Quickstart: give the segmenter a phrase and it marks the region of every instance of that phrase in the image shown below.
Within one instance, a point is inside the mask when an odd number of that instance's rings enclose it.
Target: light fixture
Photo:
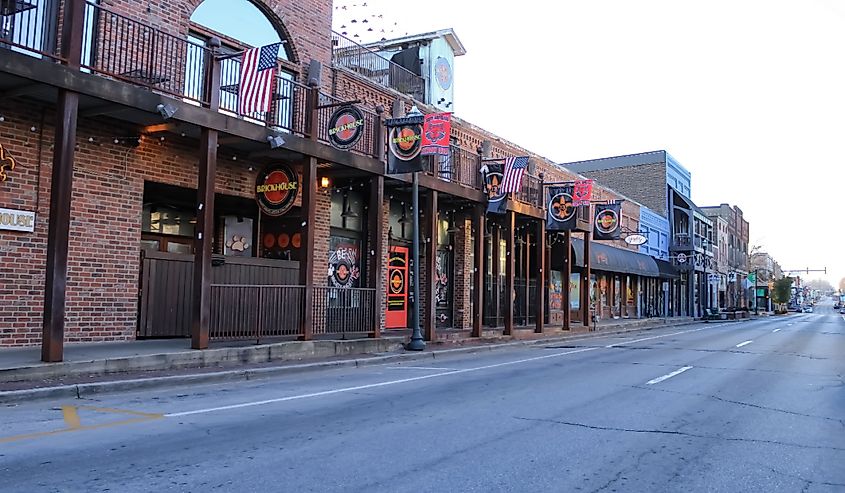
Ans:
[[[274,149],[278,148],[284,145],[286,141],[279,135],[276,134],[267,136],[267,140],[271,148]]]
[[[346,204],[346,207],[344,211],[341,215],[344,218],[357,218],[358,214],[354,211],[352,210],[348,200],[345,200]]]
[[[323,176],[321,179],[321,187],[324,188],[329,188],[330,184],[330,181],[328,177],[327,176]]]
[[[5,117],[2,115],[0,115],[0,122],[4,122],[5,121]]]
[[[165,120],[173,117],[176,113],[178,109],[174,106],[168,103],[161,103],[156,106],[157,110]]]

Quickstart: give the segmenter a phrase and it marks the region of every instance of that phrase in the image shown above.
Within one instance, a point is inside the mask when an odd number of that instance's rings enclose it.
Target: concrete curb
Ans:
[[[394,362],[415,361],[455,355],[501,350],[515,347],[539,345],[576,340],[587,340],[599,337],[639,331],[687,326],[702,323],[698,321],[684,321],[686,322],[663,324],[626,329],[602,331],[565,335],[546,338],[529,339],[420,352],[408,352],[360,358],[276,366],[250,369],[239,369],[202,373],[75,384],[0,392],[0,405],[4,405],[39,399],[70,399],[83,398],[104,393],[133,391],[160,387],[218,383],[230,381],[246,381],[260,378],[335,368],[372,366]]]

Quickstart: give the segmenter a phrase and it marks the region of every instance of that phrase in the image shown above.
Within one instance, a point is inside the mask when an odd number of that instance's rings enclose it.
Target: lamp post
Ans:
[[[754,307],[755,315],[759,315],[758,306],[757,286],[758,282],[758,270],[759,269],[755,268],[754,283],[753,291],[754,303]]]
[[[412,176],[412,197],[413,219],[413,236],[412,234],[413,264],[412,273],[414,281],[413,287],[414,299],[414,306],[412,316],[412,333],[410,341],[406,346],[406,350],[419,351],[425,350],[426,345],[421,332],[420,321],[420,281],[419,272],[420,252],[419,231],[420,227],[419,212],[419,172],[415,171]],[[420,114],[419,110],[414,105],[408,115],[411,116]]]

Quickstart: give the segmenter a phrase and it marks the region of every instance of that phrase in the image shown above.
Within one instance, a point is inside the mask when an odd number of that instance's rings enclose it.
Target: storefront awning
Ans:
[[[609,272],[639,275],[649,277],[659,277],[660,272],[654,259],[647,255],[628,250],[614,247],[598,242],[592,242],[590,251],[591,257],[591,269]],[[576,266],[584,267],[583,253],[583,240],[572,238],[572,244]]]
[[[669,262],[655,258],[655,262],[658,268],[660,275],[659,277],[666,279],[679,279],[680,275],[679,271]]]

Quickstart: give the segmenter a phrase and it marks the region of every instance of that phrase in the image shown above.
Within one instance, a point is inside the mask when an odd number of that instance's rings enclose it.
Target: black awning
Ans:
[[[680,279],[680,274],[676,267],[669,262],[655,258],[655,262],[658,268],[660,275],[659,277],[666,279]]]
[[[658,277],[660,272],[655,261],[651,256],[625,249],[618,248],[596,242],[591,242],[591,269],[617,273],[634,274],[649,277]],[[584,267],[583,253],[583,240],[572,238],[572,244],[576,266]]]

